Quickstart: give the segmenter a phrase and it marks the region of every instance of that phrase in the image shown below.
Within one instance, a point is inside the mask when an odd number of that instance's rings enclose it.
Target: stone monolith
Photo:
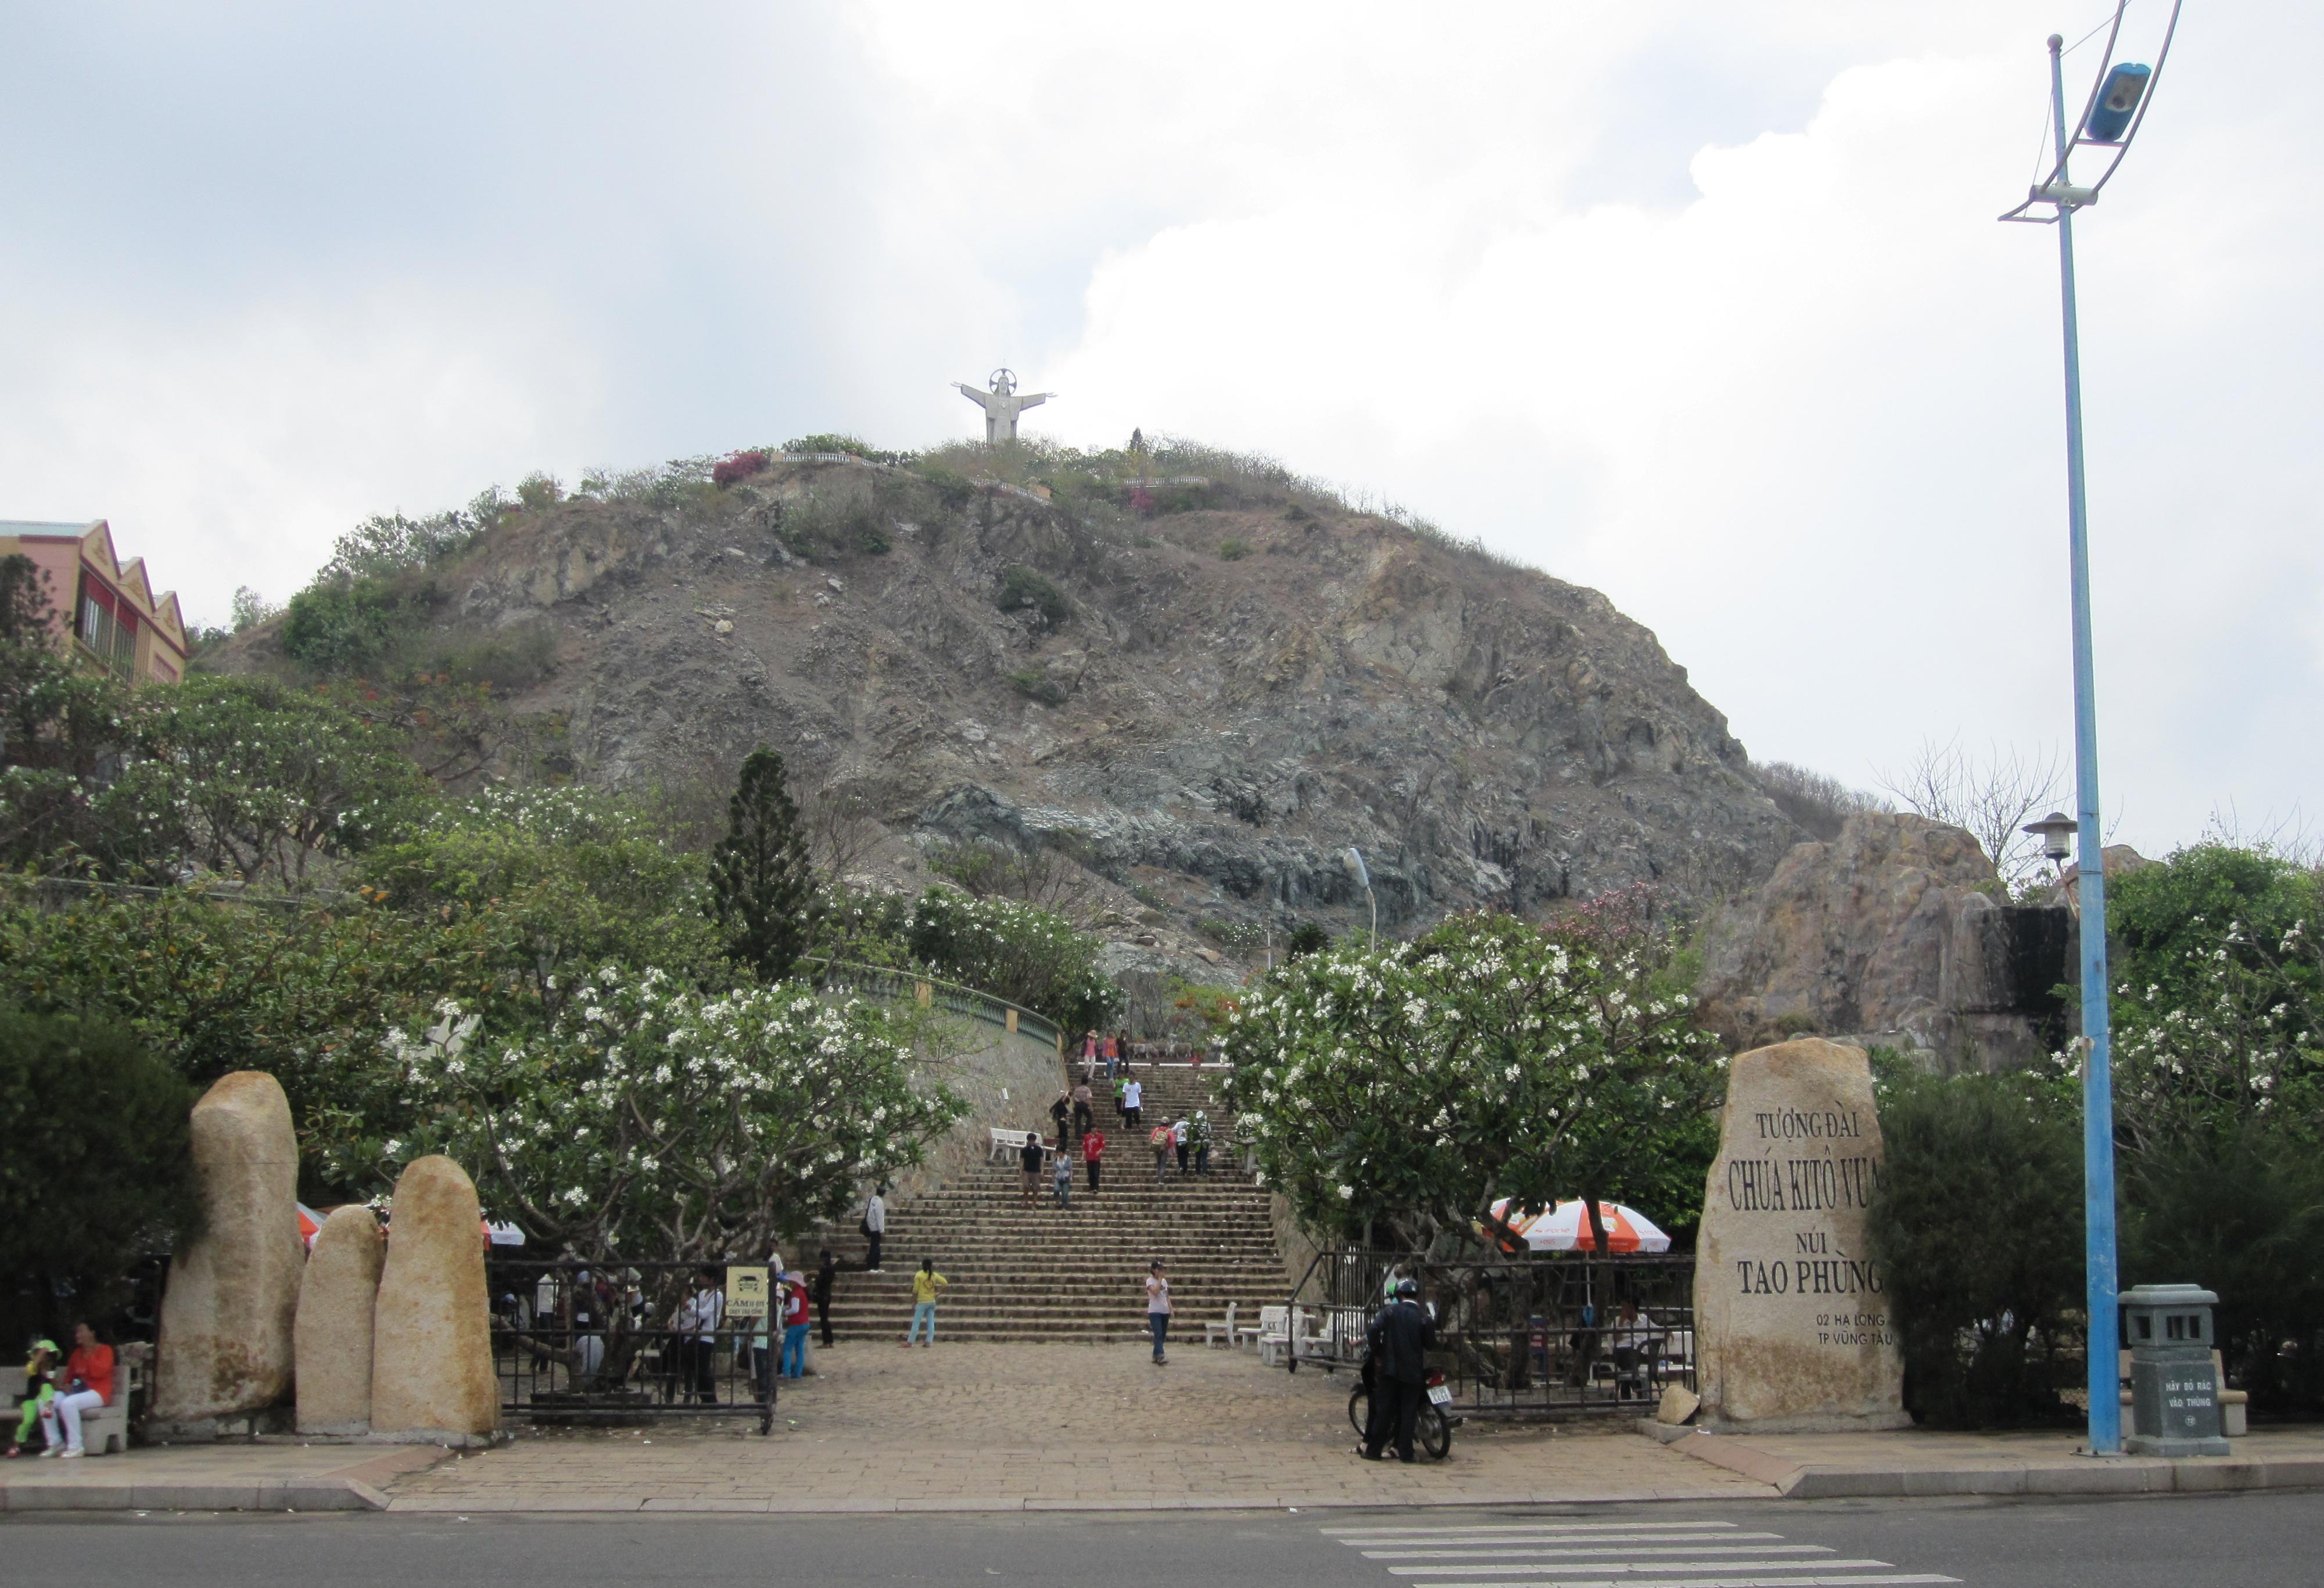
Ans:
[[[1719,1153],[1711,1169],[1697,1247],[1695,1290],[1701,1420],[1704,1424],[1776,1431],[1904,1427],[1895,1328],[1866,1237],[1867,1206],[1878,1180],[1882,1148],[1867,1055],[1859,1049],[1806,1038],[1745,1052],[1732,1062]]]
[[[395,1190],[387,1254],[375,1311],[370,1421],[374,1434],[464,1438],[490,1433],[497,1424],[498,1388],[492,1349],[477,1194],[467,1174],[451,1159],[438,1155],[418,1159],[405,1168]]]
[[[191,1147],[207,1221],[204,1232],[172,1261],[161,1308],[154,1412],[164,1422],[187,1423],[246,1413],[278,1405],[290,1388],[293,1368],[292,1326],[305,1254],[297,1219],[298,1152],[288,1102],[279,1082],[263,1071],[228,1073],[211,1087],[191,1111]]]
[[[378,1222],[368,1207],[353,1205],[337,1208],[325,1219],[308,1260],[299,1294],[294,1333],[296,1361],[296,1428],[304,1435],[360,1435],[370,1430],[374,1319],[384,1256]]]

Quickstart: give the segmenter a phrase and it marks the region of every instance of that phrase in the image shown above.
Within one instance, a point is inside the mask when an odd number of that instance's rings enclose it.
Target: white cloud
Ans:
[[[209,617],[239,582],[283,595],[364,513],[449,505],[489,483],[846,427],[895,445],[970,433],[975,415],[945,384],[1005,363],[1061,397],[1034,417],[1065,438],[1111,444],[1135,425],[1274,454],[1602,589],[1653,629],[1754,750],[1865,781],[1926,738],[2063,742],[2068,730],[2054,237],[1992,222],[2032,175],[2045,77],[2038,30],[2007,0],[1927,8],[1769,0],[1748,8],[1288,6],[704,7],[672,23],[608,6],[408,10],[391,21],[247,6],[225,25],[167,35],[109,25],[99,5],[45,17],[0,68],[0,133],[39,157],[0,168],[0,512],[105,515]],[[2228,20],[2192,16],[2142,146],[2081,230],[2107,796],[2145,847],[2192,837],[2213,805],[2287,812],[2324,769],[2312,723],[2324,669],[2315,270],[2318,158],[2303,66],[2324,46],[2324,15],[2284,0],[2249,0]]]

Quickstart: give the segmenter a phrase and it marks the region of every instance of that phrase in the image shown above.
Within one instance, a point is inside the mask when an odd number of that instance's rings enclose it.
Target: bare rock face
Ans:
[[[305,1254],[297,1222],[298,1152],[287,1097],[272,1075],[244,1070],[222,1077],[197,1103],[191,1114],[191,1154],[199,1178],[208,1222],[205,1232],[172,1262],[161,1310],[155,1410],[167,1422],[194,1422],[259,1410],[282,1402],[292,1383],[292,1328]]]
[[[1701,1418],[1706,1426],[1733,1426],[1771,1432],[1904,1427],[1902,1356],[1865,1231],[1867,1204],[1878,1181],[1882,1146],[1867,1056],[1860,1049],[1809,1038],[1747,1052],[1735,1060],[1697,1244],[1695,1305]]]
[[[348,1205],[336,1209],[325,1219],[308,1260],[300,1290],[295,1323],[297,1430],[304,1434],[357,1435],[370,1431],[374,1315],[384,1257],[377,1220],[367,1207]]]
[[[926,881],[917,844],[993,841],[1069,858],[1080,881],[1149,898],[1169,971],[1200,978],[1204,960],[1168,946],[1208,921],[1249,927],[1294,915],[1339,928],[1370,925],[1371,904],[1338,860],[1349,843],[1364,849],[1384,932],[1483,904],[1529,913],[1645,881],[1699,899],[1757,883],[1802,834],[1754,780],[1744,748],[1651,634],[1597,593],[1363,511],[1293,503],[1286,488],[1256,481],[1187,490],[1151,518],[1094,496],[1056,501],[881,464],[785,461],[726,491],[580,499],[508,516],[443,574],[439,621],[479,636],[532,635],[547,661],[508,690],[514,710],[555,715],[576,776],[616,787],[701,776],[722,784],[754,744],[780,748],[801,791],[829,785],[878,827],[883,848],[847,868],[910,886]],[[1033,570],[1057,600],[1050,614],[1007,605],[1009,578]],[[226,665],[263,664],[271,628],[235,641]],[[1240,934],[1227,957],[1258,962],[1262,937]]]
[[[497,1424],[498,1389],[492,1351],[477,1194],[468,1176],[451,1159],[436,1154],[407,1164],[396,1188],[388,1250],[375,1310],[371,1391],[371,1427],[375,1434],[462,1439],[490,1433]]]
[[[1849,816],[1835,840],[1795,845],[1765,884],[1713,916],[1705,935],[1705,965],[1698,989],[1706,1020],[1740,1046],[1806,1032],[1924,1051],[1943,1067],[2006,1068],[2039,1056],[2056,1011],[2047,989],[2063,978],[2067,923],[2057,912],[2002,904],[1995,868],[1968,832],[1914,815],[1873,812]]]

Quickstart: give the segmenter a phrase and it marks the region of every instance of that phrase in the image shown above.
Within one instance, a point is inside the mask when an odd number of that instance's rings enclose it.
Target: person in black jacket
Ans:
[[[1425,1353],[1435,1345],[1434,1324],[1418,1303],[1418,1281],[1406,1278],[1398,1283],[1394,1299],[1377,1312],[1367,1333],[1372,1378],[1365,1440],[1355,1450],[1363,1459],[1380,1460],[1382,1446],[1393,1437],[1397,1459],[1407,1464],[1415,1462],[1414,1442],[1420,1409],[1425,1394]]]
[[[821,1343],[825,1347],[833,1346],[834,1339],[830,1313],[837,1270],[835,1261],[829,1248],[821,1248],[819,1267],[811,1285],[811,1293],[820,1326]]]

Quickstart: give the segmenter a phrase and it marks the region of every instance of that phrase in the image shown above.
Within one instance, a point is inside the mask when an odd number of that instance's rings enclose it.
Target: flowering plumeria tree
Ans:
[[[2324,941],[2304,919],[2273,929],[2231,919],[2213,941],[2180,949],[2177,976],[2122,983],[2115,1003],[2116,1109],[2120,1126],[2134,1150],[2149,1151],[2167,1137],[2273,1122],[2312,1138],[2324,1106],[2324,1031],[2317,1028],[2320,991],[2324,991]]]
[[[1562,1197],[1618,1197],[1671,1133],[1695,1120],[1723,1096],[1725,1058],[1713,1039],[1695,1028],[1685,994],[1662,985],[1657,957],[1648,941],[1558,936],[1506,915],[1458,915],[1415,941],[1367,951],[1347,944],[1276,970],[1229,1020],[1230,1096],[1265,1174],[1314,1225],[1351,1233],[1380,1225],[1412,1245],[1467,1226],[1501,1196],[1538,1207]]]
[[[777,1239],[844,1211],[861,1183],[912,1165],[964,1109],[947,1088],[913,1088],[915,1027],[910,1015],[862,1001],[829,1002],[797,982],[706,996],[650,968],[634,977],[610,965],[592,975],[544,1035],[496,1037],[471,1013],[447,1000],[428,1032],[387,1039],[422,1122],[407,1138],[387,1143],[390,1166],[428,1152],[445,1152],[475,1172],[487,1206],[517,1218],[535,1240],[595,1260],[762,1258]]]

